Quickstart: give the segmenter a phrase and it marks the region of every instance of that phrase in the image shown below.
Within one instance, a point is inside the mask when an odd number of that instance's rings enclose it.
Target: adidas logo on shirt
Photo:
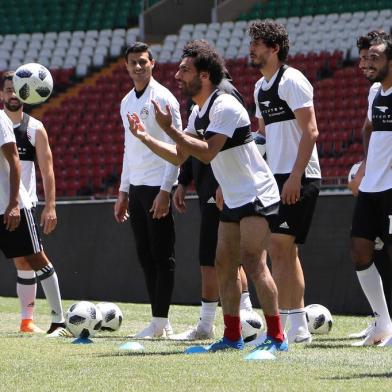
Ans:
[[[279,224],[279,228],[288,229],[289,229],[289,226],[287,222],[283,222],[280,226]]]
[[[215,200],[211,195],[210,199],[208,199],[207,203],[210,204],[215,204]]]

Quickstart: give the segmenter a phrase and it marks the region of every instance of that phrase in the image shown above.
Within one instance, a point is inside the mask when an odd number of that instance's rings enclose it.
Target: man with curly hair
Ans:
[[[288,35],[283,25],[272,21],[266,20],[253,23],[249,28],[251,65],[260,70],[263,76],[256,84],[254,95],[256,106],[256,116],[259,120],[259,132],[266,136],[266,151],[268,164],[272,171],[278,184],[281,196],[281,200],[278,219],[272,229],[269,251],[272,261],[273,276],[278,288],[281,319],[284,327],[288,317],[291,325],[288,335],[289,342],[302,343],[311,343],[311,336],[308,329],[304,304],[304,277],[298,253],[297,245],[305,242],[317,200],[321,181],[321,175],[316,146],[318,132],[313,104],[313,88],[304,75],[299,71],[285,64],[289,49]]]
[[[238,267],[241,259],[245,270],[254,282],[258,297],[263,309],[267,326],[267,337],[246,359],[259,359],[268,351],[286,351],[288,347],[283,335],[278,308],[277,289],[262,254],[269,234],[269,226],[276,216],[279,204],[279,193],[275,179],[259,152],[250,131],[250,121],[247,111],[233,96],[219,91],[217,87],[222,80],[224,67],[222,57],[205,41],[192,41],[185,46],[179,69],[175,77],[184,94],[192,98],[195,103],[185,133],[174,128],[169,107],[163,109],[155,102],[156,119],[164,131],[177,144],[174,146],[160,141],[150,135],[148,129],[136,114],[128,114],[131,133],[145,145],[161,157],[177,165],[183,163],[190,154],[206,164],[210,162],[215,177],[222,190],[224,202],[220,217],[216,255],[216,266],[225,327],[223,338],[211,345],[190,347],[186,353],[201,353],[232,349],[243,349],[244,343],[242,338],[239,311],[241,288],[238,276]]]

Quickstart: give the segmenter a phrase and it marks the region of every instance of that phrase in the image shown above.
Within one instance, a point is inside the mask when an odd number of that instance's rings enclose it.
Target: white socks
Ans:
[[[392,325],[385,298],[382,283],[381,278],[377,269],[373,263],[367,270],[357,271],[357,275],[362,288],[376,317],[376,324],[380,329],[385,330],[392,329]]]
[[[45,294],[47,300],[51,309],[52,323],[61,323],[65,322],[63,315],[60,292],[57,275],[51,263],[49,264],[36,272],[37,277],[40,281]]]
[[[16,288],[17,294],[19,298],[21,306],[21,319],[33,319],[33,314],[35,306],[36,293],[37,287],[36,279],[36,275],[34,271],[17,270],[17,283]]]
[[[197,329],[202,330],[202,331],[207,333],[211,331],[213,327],[216,313],[216,309],[218,305],[218,301],[214,302],[206,302],[202,301],[202,306],[200,312],[200,319],[197,325]]]
[[[300,308],[296,309],[290,309],[289,312],[289,316],[288,314],[290,325],[291,325],[290,330],[295,332],[300,331],[301,333],[305,332],[306,334],[308,331],[308,326],[306,317],[306,313],[304,308]]]
[[[284,331],[286,327],[288,317],[289,313],[289,310],[287,310],[279,309],[280,318],[281,320],[282,330]]]
[[[250,301],[250,296],[248,291],[244,292],[242,292],[240,300],[240,310],[244,310],[243,309],[250,311],[253,309],[252,306],[251,299]]]
[[[160,331],[164,329],[169,325],[170,325],[168,318],[160,317],[152,317],[152,322],[156,328],[156,330],[158,330]]]

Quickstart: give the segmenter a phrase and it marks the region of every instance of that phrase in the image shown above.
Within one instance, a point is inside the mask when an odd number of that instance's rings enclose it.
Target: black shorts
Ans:
[[[199,261],[201,266],[215,266],[215,261],[217,242],[220,212],[216,205],[214,198],[199,198],[201,220],[199,238]]]
[[[7,258],[21,257],[36,254],[42,251],[42,243],[38,227],[35,216],[35,208],[30,209],[21,209],[20,213],[21,217],[20,225],[12,232],[6,230],[3,220],[4,215],[0,215],[0,248]]]
[[[286,234],[295,237],[295,243],[299,244],[303,244],[306,240],[310,227],[321,185],[321,181],[322,180],[302,177],[301,183],[300,200],[296,203],[291,205],[280,203],[279,214],[271,233]],[[284,183],[289,178],[289,174],[276,174],[275,177],[281,194]]]
[[[384,243],[388,246],[392,244],[392,189],[384,191],[371,193],[359,191],[354,210],[352,222],[351,237],[363,238],[374,241],[377,236],[381,238]]]
[[[270,228],[274,226],[278,214],[279,208],[279,203],[273,204],[267,207],[264,207],[261,201],[257,198],[252,202],[248,203],[242,206],[235,208],[229,208],[225,203],[223,209],[220,215],[220,221],[225,222],[230,222],[239,223],[243,218],[251,216],[259,216],[265,218],[268,222]]]

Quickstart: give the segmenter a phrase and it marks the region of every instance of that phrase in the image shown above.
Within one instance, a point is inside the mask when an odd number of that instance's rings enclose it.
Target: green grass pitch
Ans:
[[[118,303],[124,314],[124,321],[120,330],[113,333],[100,333],[94,339],[94,345],[71,345],[72,339],[49,339],[42,336],[26,336],[18,333],[19,319],[18,299],[12,298],[0,298],[0,391],[32,392],[37,391],[167,391],[175,392],[186,391],[386,391],[392,391],[392,347],[351,347],[347,335],[351,332],[356,332],[366,327],[367,318],[334,316],[334,324],[330,335],[315,336],[312,346],[292,345],[287,353],[279,353],[275,361],[247,362],[243,359],[249,348],[242,352],[230,352],[200,355],[184,355],[183,351],[190,343],[159,340],[141,342],[145,349],[140,352],[120,352],[119,345],[130,340],[125,337],[144,327],[149,320],[149,305]],[[171,306],[170,317],[176,333],[197,322],[199,307]],[[38,326],[46,328],[50,321],[45,300],[38,300],[35,319]],[[222,333],[222,320],[220,309],[216,321],[218,338]],[[64,309],[68,308],[73,301],[64,301]]]

